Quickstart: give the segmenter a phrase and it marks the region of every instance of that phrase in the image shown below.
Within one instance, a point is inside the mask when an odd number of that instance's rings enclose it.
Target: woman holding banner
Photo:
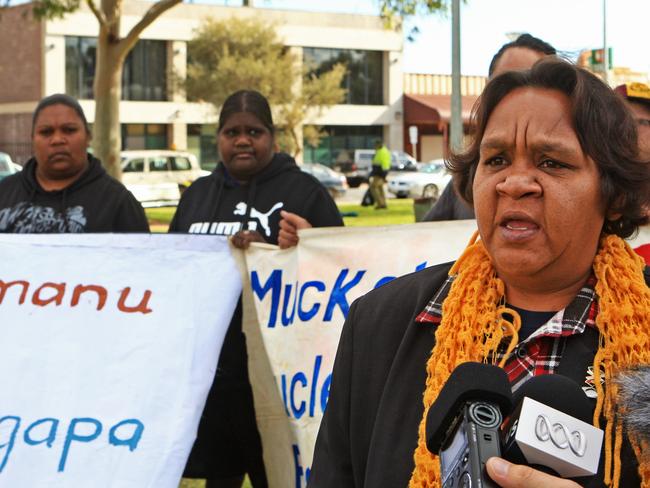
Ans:
[[[232,244],[245,250],[252,242],[265,242],[286,247],[298,244],[297,229],[309,227],[343,226],[338,209],[325,188],[313,177],[301,171],[289,155],[275,151],[275,131],[268,101],[259,92],[243,90],[230,95],[224,103],[220,115],[217,136],[221,162],[211,175],[197,180],[184,192],[169,231],[232,236]],[[221,353],[216,376],[204,410],[197,439],[186,468],[185,477],[207,478],[206,488],[240,486],[247,472],[255,488],[267,486],[262,456],[262,447],[256,424],[251,387],[248,378],[246,345],[242,327],[241,300],[231,321]]]
[[[504,73],[489,82],[474,112],[475,137],[465,153],[453,155],[449,162],[460,195],[475,207],[478,233],[456,263],[436,266],[396,280],[369,293],[353,304],[343,329],[333,373],[329,401],[318,436],[309,487],[440,487],[439,459],[426,449],[425,426],[428,411],[455,366],[470,361],[494,363],[506,370],[514,390],[535,374],[561,374],[577,382],[593,401],[595,426],[605,428],[604,455],[591,486],[649,486],[650,464],[641,457],[641,445],[624,429],[614,376],[618,371],[650,362],[650,273],[624,240],[649,221],[642,208],[650,201],[650,166],[639,161],[635,123],[619,98],[594,75],[563,61],[545,58],[528,71]],[[575,487],[579,485],[494,458],[488,462],[488,474],[502,487]]]
[[[0,182],[0,232],[19,233],[149,232],[149,226],[141,205],[125,187],[106,173],[99,160],[88,153],[91,136],[86,118],[80,105],[74,98],[63,94],[55,94],[42,99],[34,112],[32,124],[32,140],[34,155],[25,165],[23,170]]]

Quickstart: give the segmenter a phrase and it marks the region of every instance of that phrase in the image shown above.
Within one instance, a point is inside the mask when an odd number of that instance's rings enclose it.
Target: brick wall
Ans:
[[[17,164],[24,164],[31,156],[31,120],[32,114],[0,114],[0,152],[7,152]]]
[[[25,4],[3,9],[0,19],[0,79],[0,103],[12,103],[30,101],[38,101],[42,96],[43,37],[42,32],[43,22],[34,20],[31,14],[31,4]]]

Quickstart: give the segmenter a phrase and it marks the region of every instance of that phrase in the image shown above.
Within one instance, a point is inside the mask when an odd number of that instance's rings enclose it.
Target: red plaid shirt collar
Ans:
[[[547,323],[543,325],[527,338],[519,343],[506,360],[504,368],[508,375],[514,391],[532,376],[555,373],[563,354],[567,337],[583,333],[586,326],[595,327],[595,319],[598,312],[598,305],[595,292],[596,277],[592,275],[583,286],[574,299],[566,308],[557,312]],[[455,277],[451,275],[438,290],[422,312],[416,317],[416,322],[422,323],[439,324],[442,318],[442,305],[449,292]],[[497,353],[498,359],[502,359],[504,351],[500,349]]]

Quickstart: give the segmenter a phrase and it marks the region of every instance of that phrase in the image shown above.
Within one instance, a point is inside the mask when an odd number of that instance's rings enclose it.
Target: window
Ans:
[[[186,171],[191,170],[191,164],[188,158],[184,157],[171,157],[172,165],[172,171]]]
[[[165,172],[169,170],[169,158],[165,157],[154,157],[149,159],[149,171],[152,172],[161,172],[161,171]]]
[[[128,55],[124,65],[122,81],[122,99],[129,100],[162,101],[167,100],[166,72],[167,64],[166,42],[154,40],[139,40],[135,47]]]
[[[127,57],[124,64],[122,80],[122,99],[127,100],[158,101],[167,100],[167,46],[166,41],[151,40],[139,40]],[[66,92],[77,99],[93,99],[93,83],[95,74],[97,38],[89,37],[66,36],[65,40],[66,44]]]
[[[358,149],[373,149],[376,140],[383,138],[383,126],[323,126],[322,129],[327,135],[321,138],[317,147],[310,146],[307,140],[304,140],[304,162],[312,162],[319,163],[332,167],[337,163],[342,163],[349,162],[354,160],[354,151]]]
[[[66,86],[66,90],[68,94],[78,99],[93,99],[93,85],[95,70],[96,46],[96,38],[82,37],[72,37],[66,36],[65,41],[66,46],[65,50]]]
[[[217,148],[216,132],[218,127],[214,124],[188,124],[187,129],[187,139],[188,151],[196,155],[200,163],[201,168],[207,170],[211,171],[217,166],[219,159]]]
[[[344,63],[347,67],[347,73],[342,82],[342,86],[347,89],[346,104],[372,105],[383,105],[383,53],[379,51],[371,51],[304,47],[303,52],[304,63],[309,69],[308,74],[314,74],[318,75],[329,70],[337,63]]]
[[[122,170],[124,172],[144,172],[144,160],[141,158],[137,158],[139,159],[134,159],[129,162]]]
[[[164,149],[168,148],[167,139],[167,126],[164,124],[122,124],[122,149],[136,150],[143,149]]]

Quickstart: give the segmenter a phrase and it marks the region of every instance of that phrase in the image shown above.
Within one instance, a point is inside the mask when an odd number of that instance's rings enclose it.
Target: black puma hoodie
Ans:
[[[45,191],[38,182],[35,173],[37,163],[33,157],[28,161],[22,171],[6,178],[0,182],[0,232],[9,233],[81,233],[104,232],[149,232],[148,222],[141,205],[125,187],[106,173],[97,158],[89,155],[89,165],[81,177],[62,190],[52,191]]]
[[[242,229],[257,230],[268,243],[277,244],[280,218],[280,210],[285,210],[299,215],[309,221],[313,227],[342,226],[343,222],[337,207],[325,188],[312,176],[301,171],[292,157],[284,153],[276,153],[269,165],[245,185],[240,184],[229,175],[221,162],[211,175],[196,180],[185,192],[182,197],[170,227],[170,232],[181,232],[220,235],[231,235]]]
[[[326,189],[312,176],[300,170],[292,157],[284,153],[276,153],[267,167],[259,173],[246,185],[240,184],[229,175],[222,163],[208,176],[196,180],[183,194],[169,230],[175,232],[221,235],[231,235],[243,228],[259,231],[268,243],[277,244],[281,209],[295,213],[306,219],[315,227],[342,226],[343,222],[337,207]],[[245,340],[242,330],[241,299],[233,316],[221,351],[217,373],[217,382],[213,385],[212,396],[215,389],[233,386],[248,382],[247,360]]]

